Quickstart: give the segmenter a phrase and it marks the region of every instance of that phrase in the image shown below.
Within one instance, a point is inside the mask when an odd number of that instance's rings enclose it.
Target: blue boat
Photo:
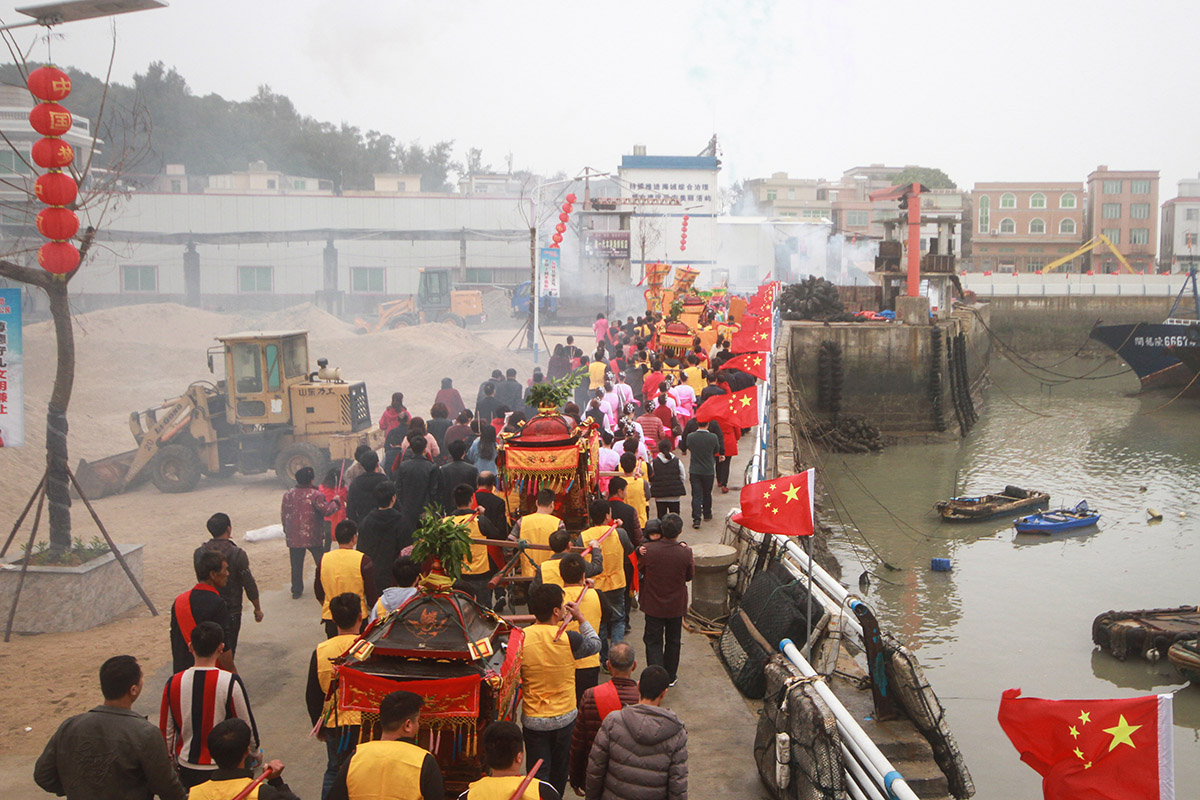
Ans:
[[[1041,512],[1017,518],[1014,522],[1017,533],[1050,534],[1096,525],[1102,514],[1089,508],[1086,501],[1082,501],[1073,508]]]

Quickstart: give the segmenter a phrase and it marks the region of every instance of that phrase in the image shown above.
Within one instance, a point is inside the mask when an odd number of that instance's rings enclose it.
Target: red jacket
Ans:
[[[585,787],[588,758],[595,738],[603,721],[600,716],[594,696],[595,687],[586,689],[582,697],[572,735],[569,760],[569,782],[571,786],[581,788]],[[637,682],[628,678],[613,677],[610,682],[616,686],[622,706],[636,704],[641,700]]]

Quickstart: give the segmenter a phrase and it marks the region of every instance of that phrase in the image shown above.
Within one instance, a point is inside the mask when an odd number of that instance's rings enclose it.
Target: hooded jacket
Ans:
[[[671,710],[636,703],[609,715],[604,721],[592,747],[587,770],[586,800],[687,800],[687,732],[683,724]]]

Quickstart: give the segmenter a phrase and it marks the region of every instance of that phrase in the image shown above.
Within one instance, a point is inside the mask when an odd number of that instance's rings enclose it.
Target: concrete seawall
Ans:
[[[1108,354],[1108,348],[1087,338],[1096,321],[1112,324],[1140,322],[1162,322],[1170,310],[1174,298],[1147,296],[1098,296],[998,296],[990,299],[990,327],[999,338],[1019,352],[1054,351],[1074,352],[1079,345],[1086,345],[1085,353]],[[1190,313],[1192,309],[1185,299],[1186,308],[1182,308],[1180,313]]]

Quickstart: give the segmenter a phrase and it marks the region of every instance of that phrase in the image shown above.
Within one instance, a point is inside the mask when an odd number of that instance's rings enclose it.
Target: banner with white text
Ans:
[[[0,289],[0,447],[23,446],[25,442],[21,305],[21,289]]]

